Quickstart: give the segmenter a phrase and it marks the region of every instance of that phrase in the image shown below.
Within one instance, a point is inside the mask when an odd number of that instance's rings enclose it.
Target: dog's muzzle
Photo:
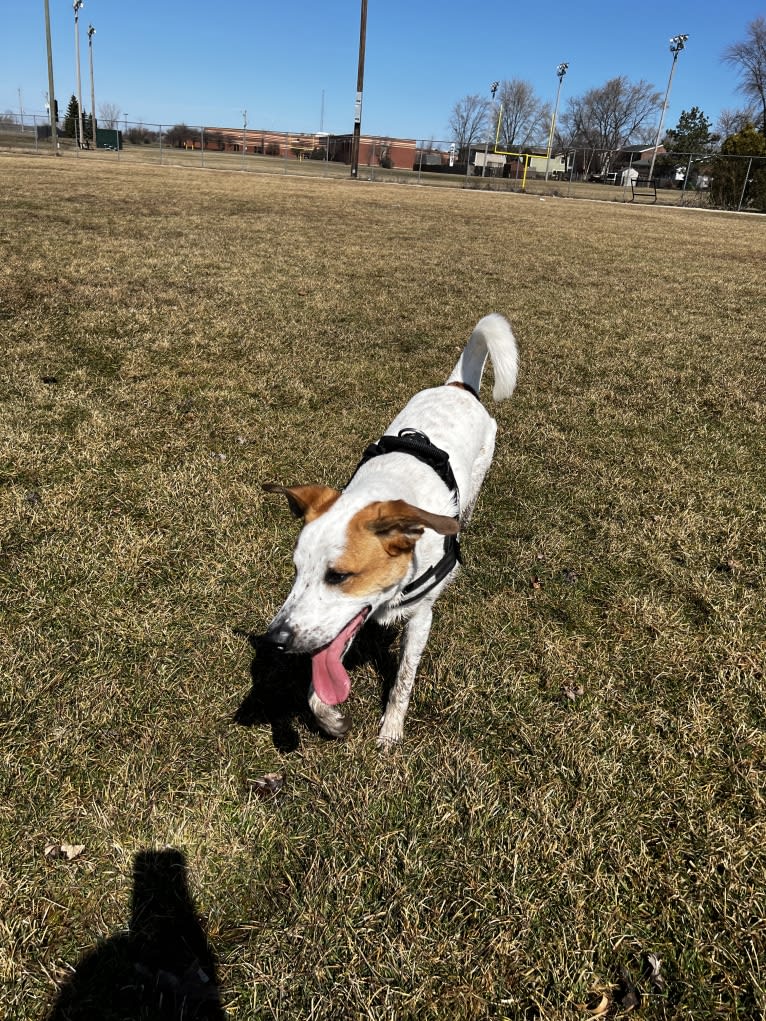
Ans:
[[[291,627],[285,623],[277,623],[270,627],[263,637],[268,642],[281,651],[285,652],[289,651],[294,641],[294,632]]]

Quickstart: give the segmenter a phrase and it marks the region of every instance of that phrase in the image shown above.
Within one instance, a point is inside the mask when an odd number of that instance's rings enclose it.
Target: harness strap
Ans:
[[[455,496],[459,509],[459,490],[449,460],[448,453],[435,446],[426,435],[416,430],[404,428],[397,436],[383,435],[377,443],[370,444],[365,450],[350,480],[355,476],[360,467],[372,458],[392,453],[405,453],[415,457],[433,469]],[[416,602],[447,577],[457,564],[462,562],[459,539],[457,535],[446,535],[444,539],[444,552],[440,560],[425,571],[402,590],[402,599],[398,605],[403,606]]]

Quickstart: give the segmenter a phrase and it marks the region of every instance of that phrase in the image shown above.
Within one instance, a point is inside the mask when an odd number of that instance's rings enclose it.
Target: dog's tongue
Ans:
[[[351,682],[341,660],[347,646],[363,623],[368,611],[364,609],[354,618],[348,624],[330,644],[312,655],[312,681],[314,690],[323,703],[330,705],[336,705],[346,700],[350,692]]]

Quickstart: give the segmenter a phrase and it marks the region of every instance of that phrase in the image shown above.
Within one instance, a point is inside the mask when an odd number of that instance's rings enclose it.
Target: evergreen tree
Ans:
[[[730,209],[738,209],[742,200],[742,207],[766,212],[766,137],[749,124],[742,130],[727,138],[721,146],[721,155],[715,159],[711,184],[711,197],[717,206]]]
[[[711,134],[712,123],[698,107],[694,106],[688,111],[682,111],[677,126],[668,130],[663,143],[668,152],[690,154],[706,154],[711,151],[712,146],[719,140],[717,135]]]
[[[78,129],[79,106],[76,95],[72,94],[65,115],[62,133],[65,137],[76,138]]]

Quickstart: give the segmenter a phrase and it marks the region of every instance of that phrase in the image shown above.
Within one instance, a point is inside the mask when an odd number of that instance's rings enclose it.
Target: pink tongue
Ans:
[[[323,703],[330,705],[336,705],[346,700],[350,692],[351,681],[342,663],[341,658],[349,642],[364,621],[368,611],[365,609],[352,620],[329,645],[312,655],[312,681],[314,690]]]

